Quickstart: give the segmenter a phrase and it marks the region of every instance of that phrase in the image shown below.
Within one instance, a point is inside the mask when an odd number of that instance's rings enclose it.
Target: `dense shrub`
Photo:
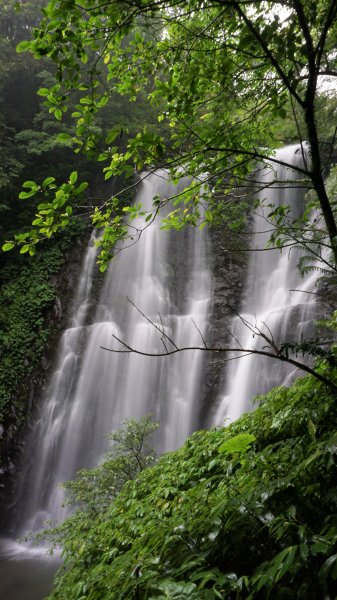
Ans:
[[[94,517],[81,508],[63,526],[48,535],[54,543],[60,543],[64,550],[65,566],[59,575],[50,599],[57,600],[198,599],[235,598],[312,599],[335,598],[337,583],[337,431],[337,407],[333,393],[316,380],[308,376],[295,382],[291,389],[277,388],[260,400],[260,406],[254,413],[245,415],[229,427],[195,433],[180,450],[162,456],[155,467],[145,469],[136,480],[127,483],[108,508]]]

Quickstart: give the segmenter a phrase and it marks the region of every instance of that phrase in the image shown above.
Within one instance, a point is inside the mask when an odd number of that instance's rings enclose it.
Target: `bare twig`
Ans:
[[[149,323],[158,331],[159,331],[161,335],[165,337],[173,346],[177,351],[179,349],[178,348],[174,341],[166,334],[164,330],[160,329],[157,324],[150,319],[131,299],[127,298],[127,300],[148,322]],[[168,354],[170,353],[169,351]]]
[[[164,326],[161,315],[158,311],[158,313],[159,319],[161,324],[162,330],[163,336],[162,334],[161,340],[166,351],[167,353],[168,351],[168,349],[165,343],[164,330]]]
[[[114,349],[101,346],[101,349],[110,352],[118,354],[132,354],[149,357],[157,358],[170,356],[181,352],[192,351],[201,351],[222,354],[240,353],[245,356],[254,355],[264,356],[268,358],[276,359],[282,362],[285,362],[294,366],[300,370],[304,371],[311,375],[332,389],[337,393],[337,386],[329,379],[317,371],[300,362],[281,353],[276,354],[262,349],[262,350],[242,348],[230,348],[218,347],[214,348],[201,346],[177,347],[167,352],[159,352],[155,353],[151,352],[147,352],[130,347],[127,343],[122,340],[115,335],[112,336],[126,349]],[[226,362],[233,359],[233,357],[229,357],[223,362]]]
[[[162,335],[161,340],[165,348],[165,352],[147,352],[134,348],[114,334],[112,337],[121,344],[122,348],[117,349],[100,346],[103,350],[118,354],[134,354],[144,356],[157,358],[170,356],[181,352],[190,351],[201,351],[227,355],[221,362],[227,362],[251,355],[257,355],[275,359],[290,364],[303,371],[308,373],[332,389],[337,393],[337,386],[329,379],[314,369],[304,364],[289,356],[287,350],[284,352],[282,346],[278,347],[274,341],[274,337],[269,327],[264,322],[263,324],[268,330],[270,337],[256,325],[252,325],[248,320],[231,308],[241,321],[253,334],[265,340],[269,346],[261,348],[244,348],[238,341],[239,347],[224,347],[220,346],[212,347],[208,346],[200,330],[192,319],[194,325],[199,333],[204,346],[194,346],[178,347],[176,343],[165,333],[162,318],[159,313],[161,328],[154,322],[133,302],[128,297],[128,302],[145,318],[148,323]],[[163,338],[165,338],[172,344],[173,349],[169,350]],[[239,354],[239,356],[229,356],[234,354]],[[267,349],[269,347],[272,352]]]
[[[196,324],[193,318],[192,317],[192,321],[194,326],[197,330],[201,338],[204,345],[205,350],[206,349],[208,348],[206,342],[202,333]]]

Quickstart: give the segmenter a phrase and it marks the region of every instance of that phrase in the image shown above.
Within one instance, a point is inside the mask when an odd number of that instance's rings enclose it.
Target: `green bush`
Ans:
[[[299,380],[289,389],[277,388],[260,400],[260,407],[253,413],[244,416],[227,428],[196,432],[180,450],[162,456],[154,467],[145,469],[135,481],[128,482],[109,506],[95,516],[80,509],[62,526],[48,535],[52,541],[62,543],[65,562],[50,596],[51,600],[206,599],[260,598],[321,600],[329,595],[333,599],[337,585],[337,472],[336,465],[337,443],[337,408],[333,392],[310,376]],[[336,379],[337,373],[321,365],[331,379]]]

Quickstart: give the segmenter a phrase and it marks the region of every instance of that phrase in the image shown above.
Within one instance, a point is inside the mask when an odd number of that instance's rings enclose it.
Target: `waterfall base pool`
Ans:
[[[58,556],[50,557],[46,554],[46,549],[34,548],[26,548],[17,543],[10,540],[0,539],[0,598],[4,600],[42,600],[50,593],[55,573],[61,565],[61,560]]]

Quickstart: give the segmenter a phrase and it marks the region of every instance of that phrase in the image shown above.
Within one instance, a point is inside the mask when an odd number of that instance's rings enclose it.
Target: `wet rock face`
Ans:
[[[214,347],[224,347],[231,343],[230,329],[233,316],[239,310],[247,268],[247,253],[239,252],[240,244],[243,248],[246,242],[240,234],[234,239],[220,227],[210,230],[211,247],[212,247],[211,255],[213,278],[212,277],[213,291],[212,312],[209,330],[206,337],[207,345]],[[212,407],[216,401],[219,391],[224,387],[225,368],[224,355],[210,354],[204,380],[204,388],[202,392],[204,400],[200,410],[199,419],[200,427],[209,426],[212,413]]]
[[[202,331],[207,347],[224,347],[230,343],[231,339],[229,333],[234,312],[239,310],[246,272],[247,262],[247,253],[238,251],[247,244],[246,236],[238,234],[234,236],[219,226],[207,230],[208,235],[207,248],[208,265],[211,272],[211,312],[207,331]],[[216,400],[219,390],[223,390],[224,368],[224,355],[218,355],[211,353],[205,355],[205,371],[202,378],[202,386],[200,390],[200,410],[196,418],[197,428],[209,426],[212,407]],[[182,239],[181,232],[170,231],[170,237],[166,277],[170,280],[170,299],[176,310],[187,302],[186,289],[183,284],[186,271],[186,257],[189,249],[182,246]],[[184,243],[188,245],[189,239],[185,234]],[[204,344],[200,338],[200,345]]]

